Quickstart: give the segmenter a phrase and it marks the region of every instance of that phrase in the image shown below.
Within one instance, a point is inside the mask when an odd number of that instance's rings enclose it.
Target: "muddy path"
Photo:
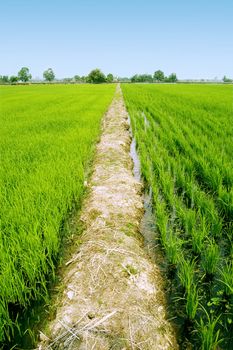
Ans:
[[[143,240],[139,232],[140,222],[143,214],[142,185],[133,175],[132,171],[133,167],[132,160],[129,153],[131,140],[128,118],[119,85],[111,105],[103,120],[101,140],[98,145],[94,163],[94,169],[89,185],[89,193],[83,204],[81,219],[85,227],[82,239],[82,243],[78,250],[66,264],[63,275],[64,291],[55,318],[49,325],[49,329],[45,331],[38,349],[101,350],[109,349],[122,350],[130,349],[135,350],[139,349],[146,350],[178,349],[173,328],[166,318],[166,308],[162,280],[159,270],[143,248]]]

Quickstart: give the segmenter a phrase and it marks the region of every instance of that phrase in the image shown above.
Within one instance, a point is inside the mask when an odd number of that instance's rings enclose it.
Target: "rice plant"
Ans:
[[[166,206],[164,201],[162,200],[157,200],[156,209],[156,225],[158,228],[161,235],[161,239],[164,245],[166,241],[167,230],[168,226],[168,222],[169,218],[166,211]]]
[[[196,266],[195,260],[189,261],[191,260],[185,259],[182,256],[178,265],[178,277],[181,284],[185,289],[185,290],[189,291],[194,283],[195,270]]]
[[[216,350],[218,346],[222,341],[222,339],[220,339],[220,330],[216,330],[216,327],[219,321],[220,316],[216,318],[210,317],[206,311],[206,319],[201,318],[199,322],[197,322],[197,327],[201,341],[201,350]]]
[[[198,290],[195,284],[192,285],[188,287],[186,294],[186,311],[187,315],[190,320],[194,320],[196,315],[197,310],[199,305],[199,299]]]
[[[179,236],[179,233],[177,232],[173,232],[170,228],[167,232],[167,234],[163,242],[165,251],[166,252],[166,256],[170,264],[177,265],[182,256],[182,245],[183,241],[182,240]]]
[[[203,251],[201,258],[201,265],[204,270],[207,274],[212,275],[216,272],[220,258],[220,251],[218,246],[213,240],[209,240],[207,245],[205,249]]]
[[[220,276],[219,280],[222,284],[225,292],[227,296],[233,296],[233,261],[230,261],[230,262],[222,266],[220,270]]]

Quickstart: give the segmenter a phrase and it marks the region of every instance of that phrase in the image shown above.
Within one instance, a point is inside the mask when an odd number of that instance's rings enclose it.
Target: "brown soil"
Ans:
[[[37,349],[102,350],[112,349],[116,350],[137,349],[148,350],[171,349],[178,349],[173,328],[166,318],[166,308],[163,289],[163,285],[159,270],[144,251],[142,239],[139,233],[139,226],[143,213],[142,192],[142,184],[136,181],[132,173],[132,161],[129,154],[131,140],[127,115],[119,85],[114,99],[103,121],[102,134],[101,139],[98,145],[94,165],[94,171],[89,185],[89,193],[83,205],[81,219],[85,227],[80,248],[66,264],[63,277],[64,291],[58,307],[56,316],[49,326],[49,330],[45,335],[41,332],[41,341]]]

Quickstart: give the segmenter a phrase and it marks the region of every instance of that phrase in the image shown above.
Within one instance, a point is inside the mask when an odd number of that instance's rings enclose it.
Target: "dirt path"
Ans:
[[[65,270],[63,283],[66,287],[55,319],[50,325],[49,340],[40,343],[39,349],[48,349],[113,350],[140,349],[147,350],[178,349],[172,327],[166,319],[161,277],[158,270],[148,257],[143,248],[142,239],[139,233],[139,226],[143,211],[143,206],[141,194],[142,185],[136,181],[132,174],[132,161],[129,154],[130,145],[131,141],[128,122],[120,87],[118,85],[115,97],[103,121],[102,137],[98,145],[94,165],[94,171],[89,186],[90,192],[85,201],[82,211],[82,220],[85,226],[80,249],[68,264]]]

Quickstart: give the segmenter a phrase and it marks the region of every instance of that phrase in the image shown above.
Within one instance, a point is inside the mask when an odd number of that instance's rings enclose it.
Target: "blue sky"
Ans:
[[[167,74],[175,71],[179,78],[221,78],[225,74],[233,78],[233,0],[138,0],[8,0],[0,0],[0,11],[1,15],[0,26],[0,75],[5,74],[9,75],[16,74],[22,66],[28,66],[34,77],[42,77],[43,71],[49,67],[53,68],[58,78],[74,76],[75,74],[86,75],[92,68],[100,67],[106,74],[110,72],[119,76],[131,76],[136,73],[152,73],[159,68]]]

